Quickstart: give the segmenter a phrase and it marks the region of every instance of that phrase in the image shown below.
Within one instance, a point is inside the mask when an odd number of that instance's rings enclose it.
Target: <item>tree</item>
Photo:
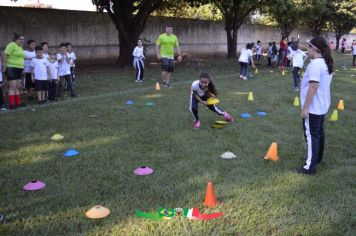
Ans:
[[[222,13],[227,37],[228,54],[227,58],[235,58],[237,49],[237,34],[238,30],[245,21],[251,12],[262,6],[268,0],[190,0],[189,2],[193,5],[198,6],[196,5],[211,3],[215,5]]]
[[[146,22],[152,12],[174,3],[174,1],[164,0],[92,0],[93,4],[98,7],[99,12],[107,12],[119,33],[119,42],[120,52],[117,64],[120,68],[132,64],[132,52],[139,37],[145,28]]]
[[[331,19],[332,11],[332,0],[302,0],[300,4],[304,7],[301,11],[301,13],[303,21],[310,29],[315,36],[320,35],[323,29],[325,29],[328,21]]]
[[[268,5],[267,10],[276,21],[278,27],[283,35],[284,35],[288,38],[290,34],[300,23],[300,7],[301,7],[299,2],[294,0],[272,0],[267,3],[269,4]]]
[[[353,0],[341,0],[343,1],[338,0],[340,1],[334,1],[333,6],[333,12],[331,18],[331,24],[333,29],[334,29],[336,40],[336,48],[334,49],[338,50],[339,48],[339,43],[341,38],[344,34],[348,34],[355,26],[356,28],[356,2]]]

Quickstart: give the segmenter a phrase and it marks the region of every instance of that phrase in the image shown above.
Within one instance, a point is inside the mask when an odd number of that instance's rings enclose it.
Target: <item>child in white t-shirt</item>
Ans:
[[[58,90],[58,97],[61,97],[62,93],[63,91],[64,93],[65,82],[67,83],[67,87],[70,91],[71,93],[71,97],[75,97],[77,96],[75,90],[75,89],[72,85],[71,75],[70,66],[70,59],[71,61],[70,55],[67,53],[66,44],[61,42],[59,50],[60,51],[57,55],[58,64],[59,68],[59,76],[60,80]]]
[[[136,73],[135,78],[135,82],[143,82],[144,68],[144,57],[145,59],[143,52],[142,40],[140,38],[137,42],[137,46],[134,48],[133,55],[134,58],[133,63]]]
[[[41,104],[45,103],[46,96],[46,92],[48,89],[48,76],[50,71],[49,70],[48,61],[47,59],[43,57],[43,50],[41,46],[36,46],[35,50],[36,54],[36,57],[31,60],[31,78],[35,85],[36,94],[37,94],[38,103]]]
[[[206,106],[212,111],[223,117],[228,122],[232,122],[233,118],[230,114],[215,105],[209,105],[206,100],[211,97],[217,97],[217,92],[214,84],[207,73],[202,73],[199,78],[199,80],[194,81],[191,86],[190,105],[189,109],[194,117],[193,129],[199,129],[201,125],[200,120],[198,114],[198,103],[201,103]]]
[[[69,55],[70,59],[70,67],[72,82],[72,86],[75,87],[76,87],[76,77],[75,70],[76,56],[73,50],[72,51],[72,47],[71,43],[67,42],[66,45],[67,51]]]
[[[296,92],[300,91],[299,90],[299,86],[300,80],[299,71],[302,69],[307,58],[307,56],[302,50],[298,49],[298,41],[293,41],[290,46],[291,48],[288,55],[287,56],[289,60],[292,60],[293,70],[294,90]]]
[[[256,46],[255,45],[256,51],[256,65],[260,65],[260,61],[262,57],[262,49],[261,42],[262,41],[258,40]]]
[[[43,57],[47,59],[48,59],[49,55],[48,51],[49,53],[49,47],[47,42],[41,42],[41,46],[43,49]]]
[[[249,63],[250,61],[253,68],[256,68],[253,61],[253,56],[252,47],[250,43],[249,43],[245,46],[247,47],[242,48],[240,56],[238,60],[240,65],[240,79],[245,80],[247,80],[246,74],[247,76],[247,71]]]
[[[356,58],[356,40],[353,40],[351,47],[351,53],[353,57],[353,66],[356,66],[355,62]]]
[[[27,41],[27,48],[24,52],[25,59],[24,64],[24,70],[25,80],[25,84],[24,84],[27,91],[27,99],[29,99],[30,98],[31,90],[32,89],[36,87],[32,81],[31,74],[31,60],[36,57],[35,48],[35,41],[31,39]]]
[[[300,97],[302,108],[300,115],[303,120],[303,127],[305,139],[307,143],[307,155],[304,166],[298,169],[297,168],[297,173],[313,175],[315,174],[317,165],[321,163],[323,159],[324,145],[325,136],[324,131],[324,118],[329,109],[331,101],[330,90],[330,86],[333,75],[333,66],[334,64],[331,51],[325,38],[318,36],[308,42],[308,55],[311,59],[304,76],[301,82]]]
[[[50,50],[49,53],[49,57],[47,58],[50,72],[49,81],[49,88],[48,97],[49,101],[53,101],[52,102],[57,100],[58,82],[59,81],[58,66],[58,62],[56,59],[56,54],[55,50]]]

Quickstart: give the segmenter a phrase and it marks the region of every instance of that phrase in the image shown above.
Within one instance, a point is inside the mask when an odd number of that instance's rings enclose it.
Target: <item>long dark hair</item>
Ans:
[[[332,57],[332,53],[330,47],[329,49],[328,43],[325,38],[320,36],[316,36],[309,42],[313,45],[318,48],[318,49],[322,55],[328,68],[329,74],[332,74],[334,70],[333,68],[334,64],[334,61]]]
[[[19,38],[25,36],[23,34],[19,33],[13,33],[13,40],[14,42],[19,39]]]
[[[202,73],[201,74],[199,78],[202,79],[200,78],[205,78],[209,80],[209,82],[207,88],[208,91],[207,92],[215,96],[219,95],[218,94],[214,84],[210,77],[208,73],[204,72]]]

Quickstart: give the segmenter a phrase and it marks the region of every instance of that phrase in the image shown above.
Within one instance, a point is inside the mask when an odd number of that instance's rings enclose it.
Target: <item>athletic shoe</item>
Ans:
[[[8,110],[4,107],[1,107],[0,110],[1,111],[5,111]]]
[[[200,121],[198,120],[199,121],[195,121],[193,125],[193,129],[199,129],[201,125]]]
[[[302,167],[297,169],[296,168],[296,173],[301,174],[311,175],[315,175],[316,173],[316,171],[314,170],[308,170]]]
[[[300,91],[298,87],[294,87],[294,92],[299,92]]]
[[[140,82],[140,80],[135,80],[135,82]]]
[[[233,122],[233,117],[229,114],[226,112],[225,111],[223,115],[225,120],[230,123],[231,122]]]

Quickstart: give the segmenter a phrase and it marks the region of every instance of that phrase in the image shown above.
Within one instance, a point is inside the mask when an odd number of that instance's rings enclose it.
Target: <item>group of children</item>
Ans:
[[[29,96],[32,89],[35,88],[38,103],[42,104],[48,101],[52,102],[57,100],[62,94],[65,89],[69,90],[72,97],[76,97],[75,86],[76,77],[75,76],[75,65],[76,57],[73,51],[70,43],[61,43],[59,46],[59,52],[57,53],[54,49],[48,50],[48,43],[44,42],[37,46],[33,40],[28,40],[27,44],[27,48],[25,51],[25,64],[24,68],[25,76],[25,87]]]
[[[64,90],[69,90],[72,97],[77,97],[75,89],[76,84],[75,67],[76,56],[72,49],[72,45],[69,43],[61,43],[59,46],[59,50],[58,54],[54,49],[49,50],[48,43],[44,42],[37,46],[34,40],[28,40],[23,56],[24,60],[23,71],[24,78],[21,88],[26,90],[28,99],[32,98],[31,97],[32,90],[35,89],[38,104],[42,104],[48,101],[52,102],[57,100],[57,98],[61,96]],[[2,73],[0,73],[0,110],[2,111],[6,110],[3,97],[3,82]],[[0,69],[1,67],[1,59],[0,61]],[[9,107],[12,108],[11,104]]]

